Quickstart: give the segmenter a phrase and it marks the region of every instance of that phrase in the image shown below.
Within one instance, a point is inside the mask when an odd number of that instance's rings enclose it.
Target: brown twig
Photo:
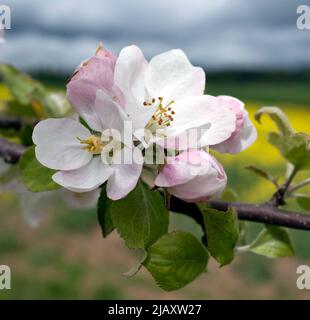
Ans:
[[[226,211],[230,205],[236,210],[239,220],[245,220],[263,223],[297,229],[310,230],[310,214],[300,213],[282,210],[269,204],[261,204],[261,205],[241,203],[232,202],[232,203],[221,201],[211,201],[210,204],[212,208],[222,211]],[[201,212],[195,204],[185,202],[177,198],[172,196],[170,202],[170,210],[175,212],[184,214],[189,216],[196,220],[201,225],[203,225],[203,220]]]

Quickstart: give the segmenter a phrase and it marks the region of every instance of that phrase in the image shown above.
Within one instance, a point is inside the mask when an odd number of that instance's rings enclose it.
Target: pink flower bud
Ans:
[[[96,51],[95,55],[88,59],[83,61],[76,69],[69,83],[77,80],[86,79],[97,84],[98,88],[103,86],[106,90],[112,88],[114,81],[114,71],[116,60],[117,59],[115,55],[104,48],[102,44],[100,43]],[[100,71],[104,71],[103,73]]]
[[[161,170],[155,180],[156,186],[165,187],[173,195],[188,202],[204,202],[220,195],[226,187],[227,177],[223,168],[219,162],[212,156],[210,154],[203,151],[195,150],[188,150],[173,158],[168,158],[168,162]]]
[[[96,93],[98,89],[105,91],[111,98],[122,106],[124,105],[124,99],[122,94],[118,87],[114,83],[114,72],[116,60],[117,59],[115,55],[107,50],[100,44],[94,56],[87,60],[82,62],[76,69],[67,86],[67,95],[70,102],[77,112],[83,116],[83,112],[85,111],[85,106],[91,110],[95,102],[96,97]]]

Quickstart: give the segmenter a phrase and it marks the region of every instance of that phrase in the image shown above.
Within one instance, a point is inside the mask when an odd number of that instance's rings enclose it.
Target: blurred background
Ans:
[[[65,91],[66,80],[80,62],[93,54],[99,42],[103,42],[105,47],[117,54],[122,47],[132,44],[140,46],[147,58],[169,49],[180,48],[184,50],[192,63],[204,67],[207,76],[206,93],[214,95],[233,95],[244,101],[251,115],[262,105],[275,105],[281,107],[288,115],[295,129],[309,133],[310,113],[310,30],[298,30],[296,26],[297,15],[296,10],[299,4],[310,5],[309,0],[290,1],[244,0],[168,0],[122,0],[107,1],[103,0],[52,0],[8,0],[0,2],[11,7],[11,29],[4,32],[5,43],[0,43],[0,63],[9,63],[39,79],[50,90]],[[115,232],[106,239],[102,238],[97,221],[96,208],[74,209],[77,200],[58,192],[39,195],[29,193],[16,181],[10,182],[2,180],[0,188],[0,265],[5,264],[12,268],[12,290],[0,290],[0,298],[36,299],[93,299],[166,299],[285,299],[310,298],[310,292],[296,289],[296,267],[301,264],[310,264],[310,232],[290,231],[296,247],[296,257],[272,260],[250,254],[238,255],[231,265],[221,268],[214,262],[210,262],[207,273],[185,288],[176,292],[166,293],[158,289],[148,273],[143,270],[133,278],[127,278],[122,275],[137,261],[137,253],[129,251]],[[229,178],[229,186],[237,190],[239,201],[258,202],[267,200],[274,191],[273,186],[243,168],[247,165],[255,165],[269,170],[282,181],[285,164],[275,148],[267,144],[267,133],[274,125],[265,117],[262,125],[256,125],[259,135],[257,142],[250,148],[237,156],[217,155],[225,167]],[[171,228],[196,229],[192,222],[173,215]],[[0,82],[0,100],[5,101],[12,99],[10,92]],[[251,222],[249,240],[257,234],[260,225]],[[293,201],[288,207],[299,210]],[[310,194],[310,189],[305,188],[302,192]],[[0,170],[8,170],[2,163]]]

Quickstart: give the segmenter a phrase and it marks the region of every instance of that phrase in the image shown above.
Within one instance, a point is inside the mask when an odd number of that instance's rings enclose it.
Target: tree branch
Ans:
[[[310,215],[308,214],[287,211],[281,210],[270,204],[264,204],[258,205],[254,204],[236,203],[237,202],[230,203],[222,201],[211,201],[210,204],[212,208],[222,211],[226,211],[230,205],[236,209],[239,219],[264,223],[298,229],[306,230],[310,230]],[[199,224],[203,226],[203,218],[201,212],[195,204],[183,201],[171,195],[170,202],[170,210],[179,213],[189,216],[196,220]],[[5,140],[7,139],[0,138],[0,157],[3,157],[5,161],[12,164],[17,162],[26,149],[24,146]]]
[[[269,204],[264,204],[258,205],[254,204],[238,203],[234,202],[230,203],[222,201],[211,201],[210,204],[212,208],[222,211],[226,211],[230,205],[237,211],[238,217],[241,220],[246,220],[292,228],[304,230],[310,230],[310,216],[309,214],[293,212],[281,210]],[[193,218],[201,225],[203,225],[203,220],[201,212],[195,204],[185,202],[177,198],[172,196],[170,200],[170,210],[175,212],[184,214]]]
[[[17,162],[23,153],[25,152],[26,148],[22,145],[11,142],[3,138],[0,138],[0,157],[2,157],[3,158],[5,162],[13,164]]]

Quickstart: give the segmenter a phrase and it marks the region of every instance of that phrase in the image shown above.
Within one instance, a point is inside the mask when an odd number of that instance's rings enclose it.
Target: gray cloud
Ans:
[[[12,30],[6,31],[6,44],[1,46],[0,57],[1,61],[9,62],[25,69],[48,68],[70,71],[81,61],[92,54],[99,41],[103,41],[106,47],[117,52],[124,46],[134,43],[140,46],[148,57],[172,48],[182,48],[194,63],[204,65],[212,69],[237,68],[291,68],[310,65],[310,31],[299,31],[296,27],[296,11],[299,1],[265,0],[168,0],[112,0],[63,0],[12,0],[6,2],[12,8]]]

